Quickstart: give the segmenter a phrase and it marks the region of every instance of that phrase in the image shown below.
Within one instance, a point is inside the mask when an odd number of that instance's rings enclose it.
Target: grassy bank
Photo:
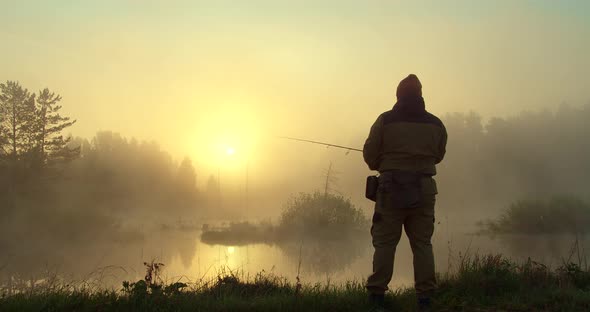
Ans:
[[[352,282],[340,285],[301,285],[270,274],[259,274],[253,278],[243,278],[228,272],[211,281],[192,284],[174,283],[165,285],[153,282],[151,277],[134,283],[124,282],[121,291],[109,291],[91,290],[65,285],[38,285],[33,289],[22,289],[16,294],[7,295],[5,289],[0,300],[0,311],[218,311],[369,311],[370,307],[362,283]],[[590,273],[575,264],[566,264],[553,270],[532,261],[516,264],[501,256],[462,257],[455,271],[439,278],[439,290],[435,296],[435,310],[440,311],[590,311]],[[411,289],[401,289],[388,293],[387,304],[390,309],[396,311],[415,311],[415,295]]]

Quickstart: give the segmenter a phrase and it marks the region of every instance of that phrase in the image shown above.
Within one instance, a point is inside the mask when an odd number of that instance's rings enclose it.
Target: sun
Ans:
[[[230,147],[229,146],[226,150],[226,154],[230,156],[235,154],[235,152],[236,152],[234,148]]]

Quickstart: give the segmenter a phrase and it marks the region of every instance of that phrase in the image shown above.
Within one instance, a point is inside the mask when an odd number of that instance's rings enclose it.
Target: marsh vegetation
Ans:
[[[532,257],[538,259],[542,258],[552,263],[559,263],[568,262],[574,259],[578,262],[587,265],[588,250],[590,243],[587,239],[590,223],[590,205],[585,201],[575,196],[555,196],[548,199],[521,200],[512,204],[495,218],[479,222],[479,235],[484,235],[500,241],[503,245],[508,246],[511,253],[521,257]]]
[[[315,192],[311,194],[302,193],[297,196],[291,197],[285,205],[279,219],[278,223],[274,225],[270,222],[263,222],[256,224],[246,222],[230,223],[227,227],[211,229],[207,225],[201,236],[202,241],[213,244],[234,245],[259,243],[280,244],[285,243],[317,240],[318,241],[347,241],[352,242],[358,240],[366,230],[369,223],[362,211],[342,196],[326,193]]]
[[[55,284],[49,281],[23,287],[10,296],[6,296],[6,289],[0,289],[4,294],[0,299],[0,309],[4,311],[37,311],[41,310],[62,311],[74,309],[78,311],[110,311],[131,310],[154,311],[365,311],[371,308],[362,282],[352,281],[337,285],[323,284],[301,284],[267,272],[262,272],[250,277],[240,272],[226,271],[214,278],[192,282],[188,281],[161,281],[154,270],[148,270],[146,278],[133,282],[123,282],[118,290],[91,289],[78,285]],[[500,255],[464,255],[456,265],[455,270],[439,276],[440,286],[434,298],[434,308],[438,311],[587,311],[590,307],[590,273],[573,262],[554,269],[532,261],[516,263]],[[413,290],[403,287],[387,294],[386,305],[390,309],[404,311],[414,311],[416,298]],[[153,268],[154,263],[150,263],[147,268]]]

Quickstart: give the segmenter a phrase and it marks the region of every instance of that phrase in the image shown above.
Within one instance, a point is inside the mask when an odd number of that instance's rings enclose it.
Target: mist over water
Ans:
[[[294,279],[298,274],[305,283],[363,280],[371,269],[372,249],[368,225],[356,238],[340,241],[307,236],[293,237],[286,244],[277,242],[233,244],[201,242],[201,235],[204,228],[225,227],[232,222],[248,221],[254,224],[277,224],[290,199],[300,192],[327,191],[350,199],[368,219],[372,213],[372,202],[363,198],[365,175],[369,174],[358,154],[301,143],[273,140],[268,147],[272,153],[285,153],[280,162],[289,162],[300,169],[295,173],[290,166],[278,171],[271,170],[263,177],[275,183],[259,182],[256,169],[249,169],[250,179],[235,182],[238,188],[222,176],[210,175],[204,188],[196,182],[202,178],[189,159],[177,162],[154,143],[144,143],[109,132],[101,132],[91,140],[76,138],[67,144],[81,147],[80,157],[60,167],[58,177],[39,178],[20,177],[16,195],[4,192],[1,244],[2,280],[41,278],[51,273],[70,280],[91,279],[104,286],[118,286],[121,280],[142,279],[144,272],[143,262],[157,261],[165,264],[164,278],[196,280],[212,278],[225,269],[251,275],[263,270]],[[588,201],[586,175],[590,146],[579,142],[590,130],[584,120],[590,116],[590,108],[562,106],[557,112],[524,113],[505,119],[496,118],[486,122],[474,113],[445,115],[443,119],[449,132],[448,154],[436,177],[439,188],[436,210],[436,223],[433,241],[438,272],[450,271],[465,254],[503,253],[517,260],[530,258],[554,266],[573,256],[574,242],[579,241],[578,253],[586,258],[588,247],[585,232],[487,235],[479,235],[478,221],[497,218],[515,201],[529,198],[542,200],[554,195],[565,194]],[[413,278],[411,250],[404,235],[396,253],[394,286],[410,286]],[[301,152],[318,153],[317,160],[296,165]],[[329,167],[331,177],[326,176]]]
[[[590,144],[590,76],[590,21],[588,4],[580,2],[458,1],[456,5],[433,1],[426,4],[387,2],[306,1],[293,3],[260,0],[245,2],[175,1],[171,3],[126,1],[56,4],[52,2],[11,1],[0,13],[0,126],[0,286],[54,277],[118,288],[123,280],[140,280],[145,274],[144,261],[164,263],[163,277],[169,281],[210,279],[227,269],[250,277],[263,270],[306,283],[364,280],[371,270],[370,223],[356,217],[352,223],[335,214],[309,219],[307,231],[281,231],[282,218],[295,198],[318,193],[348,200],[366,221],[373,215],[373,203],[364,197],[366,176],[371,174],[359,152],[282,139],[283,135],[361,149],[374,119],[395,104],[395,88],[400,79],[413,72],[422,80],[426,109],[442,118],[448,133],[447,153],[436,174],[438,190],[433,241],[437,270],[445,274],[469,254],[501,253],[521,261],[529,258],[553,267],[571,259],[584,263],[588,255]],[[396,252],[393,286],[413,285],[412,256],[405,234]],[[233,228],[237,223],[256,235],[251,237],[230,232],[223,240],[207,240],[209,231]],[[342,221],[346,226],[328,233],[317,230]]]

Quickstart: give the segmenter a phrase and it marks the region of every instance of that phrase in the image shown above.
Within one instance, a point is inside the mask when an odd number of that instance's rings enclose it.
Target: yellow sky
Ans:
[[[486,116],[503,116],[527,109],[550,109],[565,101],[573,105],[589,103],[590,69],[590,5],[585,1],[433,1],[275,1],[21,1],[1,1],[3,10],[0,14],[0,80],[17,80],[30,89],[50,88],[63,96],[64,112],[79,121],[71,130],[74,135],[90,137],[98,130],[111,130],[141,139],[157,141],[177,158],[188,154],[202,171],[213,172],[215,167],[228,162],[223,154],[229,145],[237,149],[233,159],[241,169],[247,161],[262,166],[264,162],[297,161],[303,163],[313,154],[303,154],[298,144],[289,155],[279,155],[274,137],[279,135],[296,136],[359,146],[377,115],[393,106],[396,83],[409,73],[416,73],[423,83],[427,109],[436,114],[474,110]]]

